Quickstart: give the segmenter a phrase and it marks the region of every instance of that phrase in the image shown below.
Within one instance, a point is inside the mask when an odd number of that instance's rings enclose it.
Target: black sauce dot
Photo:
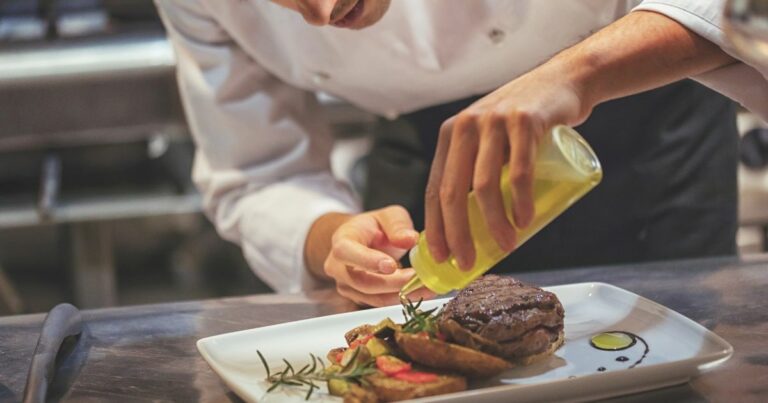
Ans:
[[[603,372],[606,371],[606,368],[604,367],[600,367],[596,370],[599,372]]]
[[[629,360],[629,358],[625,356],[620,356],[616,358],[616,361],[623,362],[625,362]]]

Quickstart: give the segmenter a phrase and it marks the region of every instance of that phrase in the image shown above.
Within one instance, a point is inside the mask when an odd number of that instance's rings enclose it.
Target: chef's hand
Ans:
[[[402,206],[390,206],[381,209],[354,215],[337,215],[334,223],[328,224],[335,227],[330,238],[330,247],[323,264],[324,274],[334,280],[339,294],[361,305],[376,306],[399,304],[398,292],[414,275],[413,269],[399,269],[398,260],[417,243],[419,234],[414,230],[412,221],[407,211]],[[435,295],[423,289],[408,296],[412,299],[430,298]],[[310,232],[310,239],[323,223],[321,217]]]
[[[576,125],[585,119],[589,111],[582,106],[579,91],[557,75],[539,69],[522,76],[489,94],[446,121],[441,126],[435,157],[433,161],[425,196],[425,228],[429,249],[436,260],[443,261],[453,254],[462,269],[471,269],[476,257],[470,234],[467,210],[467,194],[473,190],[492,236],[503,250],[512,251],[516,245],[516,232],[506,214],[500,187],[502,166],[509,161],[509,176],[503,180],[512,187],[513,200],[512,213],[515,225],[520,229],[529,225],[534,215],[534,207],[532,193],[534,161],[539,140],[549,128],[557,124]]]
[[[700,36],[674,20],[655,12],[635,11],[626,16],[481,99],[443,124],[427,188],[425,221],[429,250],[437,260],[444,260],[452,253],[462,268],[469,268],[475,260],[475,252],[470,238],[467,215],[467,194],[471,187],[476,192],[478,203],[493,237],[504,250],[513,250],[516,242],[514,229],[505,214],[499,187],[501,166],[508,161],[510,165],[509,177],[504,179],[512,187],[514,224],[520,227],[528,226],[534,214],[532,195],[533,162],[538,143],[545,131],[558,124],[574,126],[583,122],[595,106],[602,102],[649,90],[688,77],[692,77],[737,62],[717,45]]]

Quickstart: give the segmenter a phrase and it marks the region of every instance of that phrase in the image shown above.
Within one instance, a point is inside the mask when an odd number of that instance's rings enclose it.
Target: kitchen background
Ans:
[[[189,179],[193,150],[174,82],[174,58],[151,0],[0,0],[0,315],[44,311],[61,301],[70,301],[82,308],[88,308],[271,292],[250,272],[237,247],[220,239],[201,212],[200,199]],[[768,131],[763,123],[744,112],[738,119],[743,136],[740,175],[740,228],[738,242],[741,255],[765,252],[768,221]],[[364,184],[365,156],[377,118],[324,94],[318,94],[334,125],[338,143],[333,155],[333,170],[359,190]]]

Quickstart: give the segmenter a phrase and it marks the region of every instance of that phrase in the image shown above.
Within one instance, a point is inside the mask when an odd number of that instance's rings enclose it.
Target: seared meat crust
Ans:
[[[537,287],[528,285],[510,277],[493,275],[486,275],[472,283],[446,304],[439,321],[440,330],[456,343],[513,361],[520,361],[528,357],[552,350],[552,345],[562,343],[562,338],[564,311],[562,305],[554,294]]]

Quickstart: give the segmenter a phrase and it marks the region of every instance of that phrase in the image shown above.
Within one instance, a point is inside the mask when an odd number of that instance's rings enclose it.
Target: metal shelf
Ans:
[[[186,194],[174,195],[153,194],[111,195],[97,196],[89,198],[84,197],[76,200],[63,200],[50,209],[46,217],[41,217],[38,209],[32,204],[24,204],[16,206],[5,206],[0,209],[0,229],[50,224],[80,223],[96,221],[103,221],[165,215],[195,213],[202,211],[202,199],[198,193],[191,192]]]
[[[31,83],[38,84],[42,81],[62,81],[84,79],[91,79],[97,77],[119,77],[128,74],[154,74],[160,72],[172,72],[175,66],[175,57],[172,48],[163,33],[153,34],[131,35],[124,37],[108,37],[68,44],[55,43],[51,45],[26,49],[7,49],[0,52],[0,86],[19,85]]]

